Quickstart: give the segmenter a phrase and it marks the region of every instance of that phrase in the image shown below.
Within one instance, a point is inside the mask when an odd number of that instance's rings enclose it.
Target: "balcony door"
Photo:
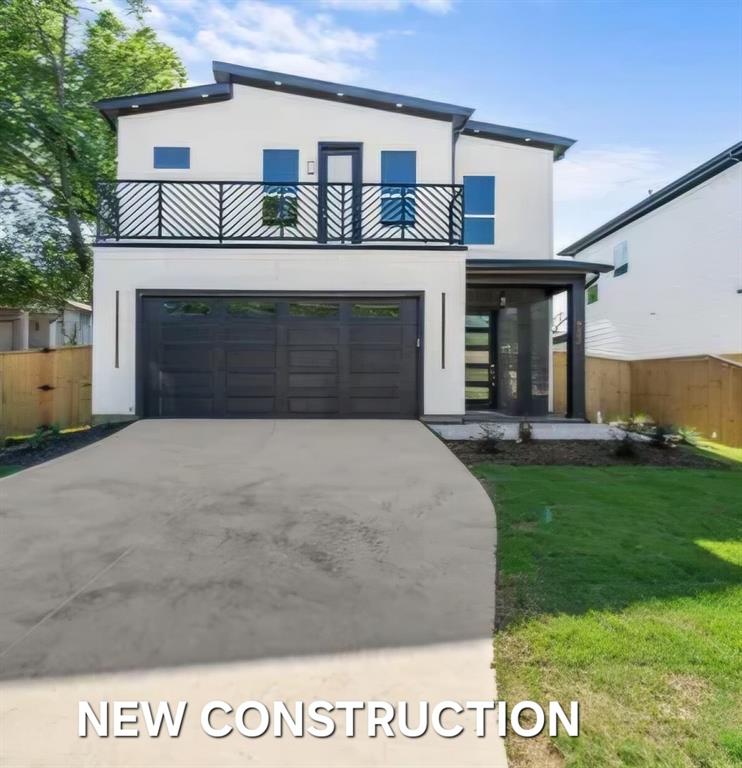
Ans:
[[[330,243],[361,243],[361,191],[362,169],[362,143],[350,143],[320,142],[319,150],[319,241]]]

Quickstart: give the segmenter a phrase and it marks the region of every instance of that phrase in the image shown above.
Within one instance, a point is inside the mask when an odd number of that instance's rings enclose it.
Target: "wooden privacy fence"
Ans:
[[[11,435],[32,433],[39,425],[59,424],[62,428],[87,424],[91,418],[91,380],[92,346],[67,346],[46,351],[33,350],[0,353],[0,437]]]
[[[647,413],[656,423],[695,428],[705,436],[731,446],[742,447],[742,363],[710,354],[689,357],[630,361],[587,356],[586,361],[586,402],[588,417],[595,422],[599,410],[604,421],[637,413]],[[554,410],[561,413],[566,409],[566,352],[556,351],[554,355]]]

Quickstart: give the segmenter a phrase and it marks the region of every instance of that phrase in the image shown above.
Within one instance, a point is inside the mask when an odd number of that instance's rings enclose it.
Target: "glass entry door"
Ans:
[[[494,343],[496,335],[495,322],[495,313],[491,311],[474,311],[466,315],[465,370],[466,408],[472,410],[495,408],[496,390]]]
[[[361,243],[361,209],[362,149],[360,144],[333,143],[328,142],[319,144],[319,242]]]

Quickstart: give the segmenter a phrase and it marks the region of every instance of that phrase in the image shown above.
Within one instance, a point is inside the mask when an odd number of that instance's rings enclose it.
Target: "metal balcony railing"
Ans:
[[[121,180],[99,183],[97,242],[126,241],[206,241],[222,243],[273,241],[355,244],[379,242],[432,243],[457,245],[463,242],[463,186],[447,184],[370,184],[297,182],[291,183],[224,181],[154,181]]]

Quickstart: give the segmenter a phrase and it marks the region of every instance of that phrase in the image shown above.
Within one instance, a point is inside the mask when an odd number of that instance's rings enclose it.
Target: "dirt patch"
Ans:
[[[444,441],[451,451],[468,467],[483,462],[513,465],[622,466],[643,465],[666,467],[707,469],[729,469],[725,463],[699,454],[690,447],[680,446],[660,448],[642,443],[634,443],[635,455],[629,458],[622,458],[615,455],[617,441],[577,440],[538,440],[527,442],[499,441],[496,453],[481,452],[478,441]]]
[[[50,437],[44,445],[37,447],[24,443],[17,444],[0,449],[0,466],[12,466],[27,468],[47,461],[96,442],[113,434],[127,425],[125,422],[115,424],[105,424],[74,432],[58,434],[58,436]]]

